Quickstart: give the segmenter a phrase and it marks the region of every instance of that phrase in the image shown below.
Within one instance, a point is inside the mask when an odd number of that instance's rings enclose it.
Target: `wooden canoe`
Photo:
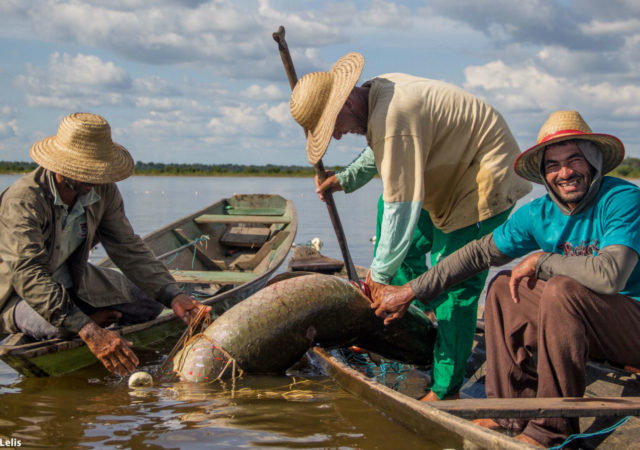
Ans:
[[[237,195],[220,201],[145,236],[144,240],[152,251],[168,268],[186,292],[213,308],[213,317],[218,316],[235,304],[261,289],[287,257],[297,231],[297,217],[293,202],[276,195],[255,194],[251,195]],[[54,376],[66,374],[95,363],[97,359],[79,338],[33,341],[19,333],[7,338],[0,347],[0,358],[23,376]],[[148,322],[120,328],[120,332],[137,347],[143,348],[156,345],[168,339],[177,337],[184,329],[184,325],[169,309],[165,309],[157,318]],[[104,267],[115,267],[108,258],[97,264]]]
[[[373,363],[364,371],[361,364],[349,363],[349,352],[342,350],[327,350],[316,346],[308,354],[309,358],[318,364],[347,391],[361,398],[399,423],[416,432],[425,435],[443,448],[499,448],[508,449],[523,448],[524,444],[507,435],[480,427],[468,421],[477,418],[492,418],[579,417],[582,433],[596,433],[587,440],[578,441],[586,448],[626,448],[640,441],[640,375],[602,363],[589,362],[587,372],[588,387],[584,398],[534,399],[484,399],[484,356],[481,344],[469,360],[466,382],[461,391],[461,399],[427,403],[416,400],[426,392],[428,375],[417,368],[404,366],[402,376],[388,371],[380,381],[379,360]],[[597,433],[619,422],[624,417],[630,418],[612,433],[602,434]],[[361,361],[367,355],[357,357]]]

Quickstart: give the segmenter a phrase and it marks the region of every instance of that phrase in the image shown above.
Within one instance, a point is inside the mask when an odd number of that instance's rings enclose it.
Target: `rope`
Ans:
[[[204,234],[199,237],[195,238],[193,241],[189,242],[187,246],[183,249],[177,252],[172,256],[170,260],[166,261],[164,264],[168,266],[176,259],[178,255],[188,248],[192,246],[194,247],[192,262],[192,270],[195,264],[195,259],[197,251],[197,244],[204,241],[204,248],[207,249],[207,242],[210,238],[210,235]]]
[[[176,353],[181,349],[185,348],[193,339],[202,333],[209,325],[211,321],[211,317],[206,310],[206,308],[200,308],[196,316],[191,321],[186,328],[181,337],[169,353],[167,357],[157,371],[161,375],[165,372]],[[200,325],[201,332],[195,335],[195,330]],[[183,363],[181,360],[177,366],[181,366]]]
[[[568,444],[574,440],[588,438],[608,434],[612,432],[616,429],[621,426],[629,420],[632,416],[627,416],[615,424],[602,430],[590,433],[582,433],[570,435],[563,443],[558,446],[552,447],[548,450],[556,450],[561,449]]]
[[[396,377],[389,383],[394,390],[399,390],[402,382],[406,381],[406,373],[411,369],[407,365],[394,361],[388,362],[384,362],[378,365],[374,363],[364,355],[356,353],[347,349],[340,349],[340,353],[345,360],[352,366],[362,371],[367,377],[376,379],[380,383],[387,385],[387,375],[395,375]]]

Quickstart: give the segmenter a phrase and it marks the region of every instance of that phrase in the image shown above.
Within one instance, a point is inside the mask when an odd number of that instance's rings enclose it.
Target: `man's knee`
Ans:
[[[26,335],[38,340],[70,337],[71,333],[62,328],[54,326],[37,313],[26,301],[20,300],[16,305],[13,314],[13,320],[15,325],[18,330]]]
[[[581,308],[580,304],[585,300],[585,296],[579,294],[579,292],[584,291],[585,287],[573,279],[565,276],[554,276],[547,281],[540,299],[540,308],[542,316],[546,316],[554,320],[566,320],[562,318],[568,314],[572,316],[576,310]]]
[[[485,308],[490,303],[497,301],[506,296],[511,300],[511,296],[509,288],[509,284],[511,277],[511,271],[505,270],[500,272],[490,281],[485,302]]]

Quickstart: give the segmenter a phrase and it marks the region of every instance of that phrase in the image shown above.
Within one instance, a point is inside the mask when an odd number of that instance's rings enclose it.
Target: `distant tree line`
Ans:
[[[135,175],[170,175],[193,176],[276,176],[291,177],[295,176],[306,177],[313,176],[315,172],[313,166],[277,165],[272,164],[262,165],[220,164],[216,165],[198,164],[181,164],[147,163],[138,161],[135,166]],[[640,158],[628,157],[614,170],[609,174],[620,178],[640,179]],[[8,161],[0,161],[0,174],[16,174],[29,172],[37,167],[36,163],[32,162]],[[341,166],[325,167],[325,169],[334,171],[341,170]]]
[[[313,166],[279,165],[270,164],[262,165],[220,164],[215,165],[199,164],[182,164],[172,163],[168,164],[151,162],[147,163],[138,161],[135,165],[135,175],[169,175],[192,176],[275,176],[291,177],[295,176],[306,177],[313,176],[315,172]],[[29,172],[37,167],[35,162],[0,161],[0,174],[13,174]],[[340,166],[325,167],[326,170],[340,171]]]

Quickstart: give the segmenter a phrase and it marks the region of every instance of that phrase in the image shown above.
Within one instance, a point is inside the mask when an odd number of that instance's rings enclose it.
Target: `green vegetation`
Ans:
[[[263,166],[257,165],[223,164],[218,165],[196,164],[180,164],[146,163],[138,161],[135,166],[135,175],[167,175],[190,176],[262,176],[275,177],[279,176],[288,177],[311,177],[316,173],[311,165],[305,166],[290,166],[268,164]],[[628,157],[609,175],[630,179],[640,179],[640,159]],[[18,174],[28,172],[36,168],[35,162],[0,161],[0,174]],[[325,168],[336,172],[343,167],[337,166]]]
[[[622,163],[610,173],[610,175],[619,177],[623,178],[634,179],[640,179],[640,159],[628,157],[624,159]]]
[[[263,166],[257,165],[222,164],[218,165],[196,164],[179,164],[147,163],[138,161],[135,166],[135,175],[165,175],[188,176],[262,176],[275,177],[279,176],[286,177],[313,177],[315,173],[313,166],[290,166],[268,164]],[[0,162],[0,174],[16,174],[29,172],[37,167],[35,162]],[[326,167],[326,169],[336,171],[342,168],[338,166]]]

